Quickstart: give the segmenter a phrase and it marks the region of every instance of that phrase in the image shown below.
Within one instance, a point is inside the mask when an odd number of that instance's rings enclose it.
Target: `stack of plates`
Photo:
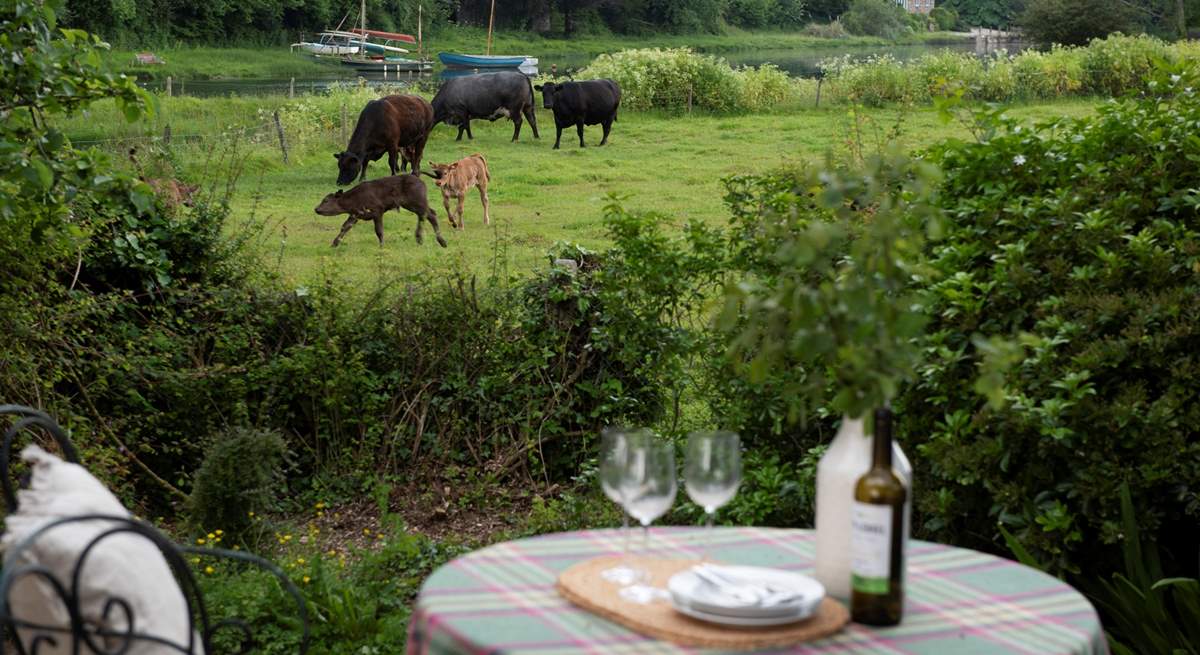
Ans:
[[[674,607],[681,613],[697,619],[721,624],[741,626],[769,626],[786,624],[809,618],[816,612],[825,595],[825,588],[814,579],[792,572],[760,567],[701,564],[674,575],[667,583]]]

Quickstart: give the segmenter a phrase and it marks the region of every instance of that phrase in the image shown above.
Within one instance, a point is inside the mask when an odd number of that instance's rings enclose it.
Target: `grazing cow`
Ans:
[[[524,74],[513,71],[500,72],[453,78],[444,83],[432,100],[434,123],[444,122],[459,129],[457,140],[461,140],[464,132],[473,140],[470,125],[471,119],[485,119],[494,121],[501,117],[510,118],[514,123],[513,142],[518,140],[522,124],[522,115],[530,124],[535,138],[540,138],[537,126],[534,97],[531,82]]]
[[[603,136],[600,146],[606,144],[612,124],[616,119],[621,93],[618,84],[611,80],[603,79],[578,82],[548,83],[537,87],[543,94],[544,108],[553,109],[557,131],[557,136],[554,149],[559,149],[563,129],[572,125],[576,126],[579,135],[580,147],[585,147],[584,138],[584,125],[602,124]]]
[[[402,170],[397,158],[403,153],[405,164],[410,164],[414,172],[419,170],[424,147],[430,131],[434,124],[432,107],[428,101],[414,95],[393,95],[368,102],[361,112],[347,147],[344,152],[333,154],[338,161],[339,173],[337,181],[339,185],[351,184],[356,178],[365,180],[368,163],[388,154],[391,174],[395,175]]]
[[[383,215],[386,211],[403,208],[415,213],[418,219],[415,235],[417,243],[422,243],[422,220],[428,220],[435,231],[437,241],[444,248],[447,244],[441,234],[435,211],[428,206],[426,185],[416,173],[379,178],[361,183],[347,191],[338,190],[326,196],[315,209],[316,213],[325,216],[334,216],[346,213],[350,215],[331,245],[336,247],[347,232],[360,220],[373,220],[379,243],[383,246]]]
[[[436,179],[436,184],[441,190],[447,215],[452,227],[462,229],[466,226],[463,217],[466,191],[473,186],[478,188],[483,208],[485,224],[490,224],[489,203],[487,188],[490,177],[485,158],[482,154],[476,153],[451,164],[437,164],[430,161],[429,166],[434,170],[434,174],[424,173]],[[449,201],[453,198],[457,200],[457,223]]]

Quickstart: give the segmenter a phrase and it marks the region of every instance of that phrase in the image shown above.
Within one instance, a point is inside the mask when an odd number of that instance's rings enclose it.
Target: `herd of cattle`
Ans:
[[[473,187],[479,190],[486,223],[490,224],[487,188],[490,176],[484,156],[477,153],[451,164],[429,164],[434,172],[420,170],[425,146],[431,131],[439,122],[458,127],[457,141],[465,134],[472,139],[470,120],[509,118],[514,122],[513,142],[518,140],[523,122],[528,121],[535,138],[539,138],[534,101],[534,89],[542,93],[544,108],[553,110],[557,132],[554,149],[559,149],[563,130],[575,125],[581,147],[585,147],[584,125],[601,125],[604,133],[600,144],[605,146],[620,103],[620,87],[611,80],[572,81],[533,86],[529,78],[518,72],[503,72],[450,79],[439,90],[431,102],[414,95],[392,95],[368,102],[361,112],[346,150],[333,156],[338,160],[338,185],[346,185],[366,178],[367,166],[387,153],[391,176],[359,183],[348,191],[339,190],[326,196],[314,211],[323,216],[350,214],[332,244],[337,247],[344,236],[359,220],[372,220],[380,245],[383,241],[383,213],[402,208],[417,214],[416,241],[422,242],[422,220],[430,221],[440,245],[446,247],[434,210],[429,207],[426,187],[419,174],[436,179],[451,226],[462,230],[465,193]],[[457,220],[451,209],[451,200],[457,200]]]

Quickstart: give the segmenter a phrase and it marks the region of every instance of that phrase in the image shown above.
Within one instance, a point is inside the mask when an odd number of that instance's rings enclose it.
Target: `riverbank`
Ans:
[[[583,36],[569,40],[522,32],[497,32],[493,39],[493,51],[499,53],[517,53],[535,56],[560,55],[572,58],[590,58],[603,53],[632,48],[661,47],[688,47],[711,54],[726,54],[756,50],[794,50],[869,47],[873,46],[961,44],[970,40],[967,34],[948,32],[918,34],[904,40],[893,42],[873,37],[819,38],[800,33],[732,31],[726,34],[664,35],[642,37],[600,36]],[[248,47],[198,47],[186,46],[151,49],[166,64],[144,65],[134,63],[135,50],[119,49],[110,52],[108,59],[114,70],[146,79],[160,79],[170,76],[176,79],[206,79],[312,77],[344,73],[342,67],[289,51],[285,44]],[[429,35],[423,46],[430,56],[439,51],[462,52],[483,52],[487,31],[474,28],[456,28]]]

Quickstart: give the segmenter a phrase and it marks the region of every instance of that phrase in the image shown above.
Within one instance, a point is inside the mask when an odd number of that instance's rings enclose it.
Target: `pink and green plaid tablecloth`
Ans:
[[[555,593],[557,574],[577,562],[597,556],[620,554],[622,541],[617,530],[600,530],[554,534],[497,544],[460,557],[435,571],[423,586],[409,627],[408,654],[559,653],[687,653],[695,650],[647,638],[572,605]],[[1108,653],[1097,612],[1081,594],[1055,578],[1011,561],[974,551],[914,540],[910,545],[906,612],[902,625],[881,630],[851,623],[838,635],[781,652],[811,653],[873,653],[890,655],[1015,653],[1033,655]],[[814,546],[812,531],[759,528],[721,528],[714,531],[709,557],[731,563],[768,566],[811,574]],[[659,528],[651,531],[649,556],[699,557],[701,530],[690,528]]]

